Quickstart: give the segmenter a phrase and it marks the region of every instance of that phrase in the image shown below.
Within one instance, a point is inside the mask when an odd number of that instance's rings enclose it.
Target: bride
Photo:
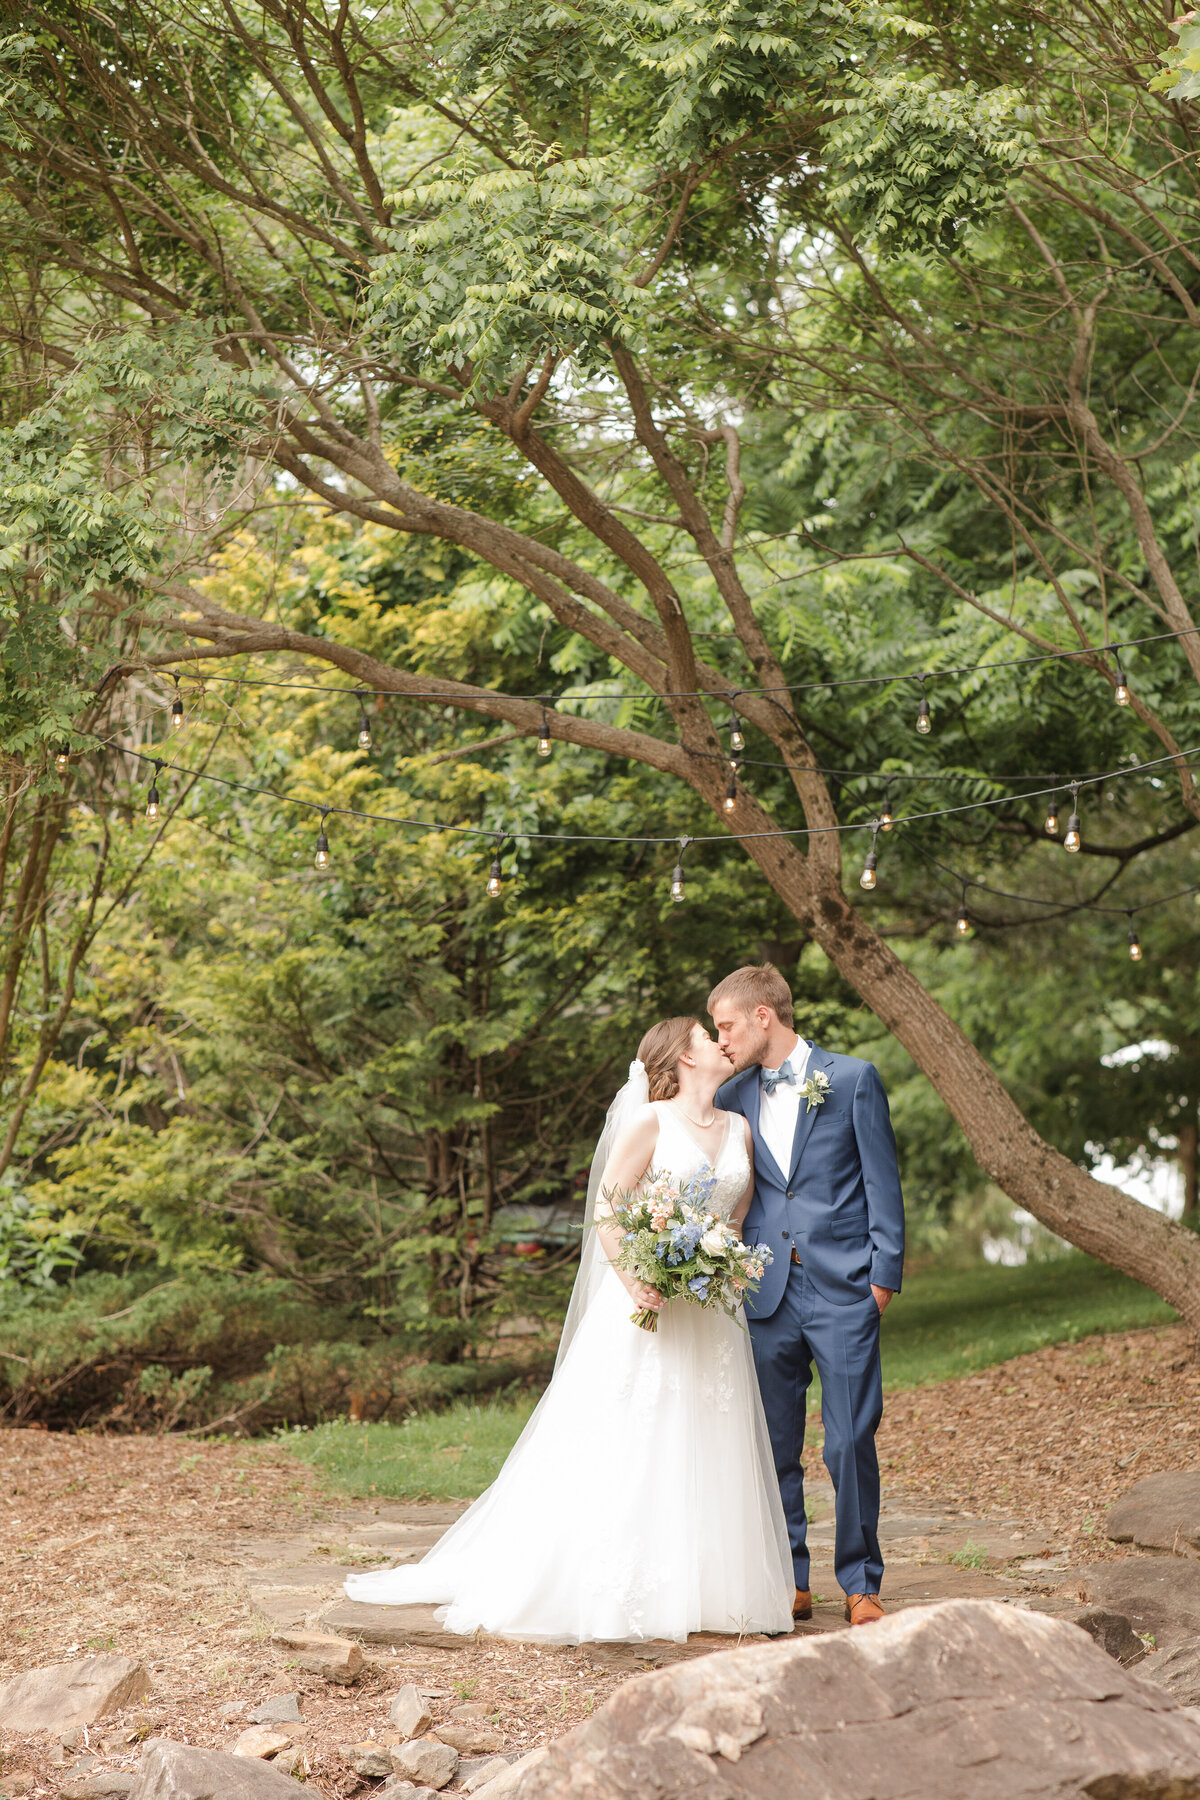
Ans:
[[[436,1603],[449,1630],[547,1642],[686,1640],[689,1633],[783,1633],[792,1631],[792,1559],[745,1323],[684,1300],[670,1302],[612,1264],[620,1238],[607,1194],[632,1190],[651,1168],[681,1181],[707,1167],[717,1179],[708,1205],[739,1226],[753,1194],[750,1130],[743,1117],[714,1110],[715,1094],[730,1066],[700,1021],[671,1018],[649,1030],[610,1110],[591,1171],[584,1249],[551,1382],[497,1478],[420,1563],[348,1577],[348,1597],[374,1604]],[[631,1311],[647,1306],[660,1312],[657,1332],[633,1325]]]

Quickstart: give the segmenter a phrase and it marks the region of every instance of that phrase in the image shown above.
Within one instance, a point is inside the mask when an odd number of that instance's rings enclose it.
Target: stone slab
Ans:
[[[0,1686],[0,1728],[16,1733],[61,1732],[91,1724],[144,1696],[150,1689],[149,1675],[141,1664],[118,1655],[100,1655],[21,1673]]]
[[[432,1606],[378,1606],[342,1599],[320,1611],[318,1629],[370,1644],[399,1647],[410,1645],[429,1648],[460,1649],[468,1642],[479,1641],[446,1630],[436,1617],[436,1608]]]
[[[1196,1558],[1200,1557],[1200,1470],[1164,1472],[1148,1476],[1136,1483],[1108,1512],[1106,1530],[1111,1540],[1165,1553]]]
[[[1127,1557],[1115,1562],[1089,1565],[1078,1574],[1088,1602],[1125,1614],[1138,1634],[1154,1637],[1157,1649],[1171,1648],[1189,1638],[1200,1635],[1200,1561],[1164,1556]]]

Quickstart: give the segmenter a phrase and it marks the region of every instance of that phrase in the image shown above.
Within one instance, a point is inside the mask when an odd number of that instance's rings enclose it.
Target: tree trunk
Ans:
[[[1184,1188],[1184,1200],[1181,1225],[1194,1232],[1200,1232],[1200,1150],[1200,1128],[1194,1112],[1192,1118],[1179,1127],[1177,1157],[1183,1174]]]
[[[1192,1331],[1200,1335],[1200,1237],[1084,1171],[1043,1140],[1024,1117],[982,1054],[840,892],[827,887],[813,892],[805,859],[778,839],[750,843],[751,854],[803,926],[927,1076],[962,1129],[982,1170],[1016,1203],[1061,1237],[1145,1284],[1175,1308]]]

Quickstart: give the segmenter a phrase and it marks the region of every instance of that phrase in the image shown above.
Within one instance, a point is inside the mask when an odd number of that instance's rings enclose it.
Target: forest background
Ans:
[[[1200,660],[1196,394],[1200,213],[1187,38],[1140,8],[743,6],[431,9],[36,7],[3,43],[0,521],[4,533],[0,1265],[0,1404],[10,1420],[243,1430],[352,1413],[376,1417],[541,1376],[575,1254],[569,1226],[604,1110],[646,1023],[702,1004],[715,975],[765,955],[793,982],[802,1032],[879,1064],[892,1099],[916,1261],[972,1260],[1027,1207],[1024,1248],[1050,1256],[1065,1236],[1179,1300],[1198,1262]],[[1142,1155],[1178,1163],[1181,1227],[1081,1179],[1065,1211],[1055,1170],[1095,1171]],[[802,867],[765,839],[748,856],[722,833],[812,828]],[[685,898],[668,894],[677,840],[690,837]],[[1013,1101],[1030,1133],[1006,1161],[1003,1143]],[[1085,842],[1067,858],[1062,834],[1077,803]],[[731,696],[747,741],[731,770]],[[857,884],[873,845],[879,886]]]

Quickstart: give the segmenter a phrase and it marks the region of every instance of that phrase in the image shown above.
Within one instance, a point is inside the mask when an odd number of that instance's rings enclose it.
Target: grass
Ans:
[[[963,1271],[930,1271],[913,1276],[886,1315],[883,1338],[884,1387],[905,1388],[974,1372],[1042,1347],[1090,1335],[1171,1324],[1177,1315],[1151,1291],[1088,1257],[1074,1253],[1052,1261],[1012,1269],[986,1265]],[[456,1402],[441,1412],[417,1415],[397,1425],[336,1422],[284,1434],[279,1441],[322,1472],[333,1489],[348,1496],[444,1500],[474,1497],[493,1480],[533,1409],[533,1397],[512,1401]],[[819,1389],[814,1381],[809,1408],[819,1405]]]
[[[536,1403],[536,1396],[525,1396],[517,1400],[455,1401],[443,1411],[412,1416],[399,1424],[353,1424],[342,1420],[281,1434],[279,1442],[317,1468],[340,1494],[358,1497],[445,1500],[476,1497],[494,1479]]]
[[[1099,1262],[1076,1252],[1047,1262],[1012,1268],[984,1265],[966,1270],[921,1273],[910,1280],[885,1317],[882,1344],[884,1380],[886,1388],[907,1388],[977,1371],[1051,1344],[1072,1341],[1099,1332],[1111,1332],[1172,1324],[1178,1315],[1147,1288]]]

